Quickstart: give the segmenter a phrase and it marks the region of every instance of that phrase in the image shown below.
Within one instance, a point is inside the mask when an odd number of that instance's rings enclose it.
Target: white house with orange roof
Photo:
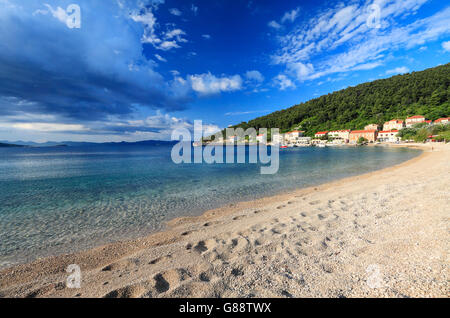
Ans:
[[[337,131],[332,131],[328,132],[328,136],[335,139],[340,139],[348,143],[351,130],[335,130]]]
[[[389,131],[394,129],[399,130],[403,129],[405,126],[405,122],[401,120],[395,119],[394,119],[383,124],[383,131]]]
[[[230,143],[236,143],[238,141],[238,137],[236,136],[231,136],[227,138],[227,142]]]
[[[303,136],[304,132],[305,131],[293,130],[295,131],[291,131],[285,134],[286,138],[289,139],[298,139],[298,138]]]
[[[266,141],[266,134],[258,134],[256,138],[257,142],[261,143],[265,143]]]
[[[382,131],[378,132],[378,135],[377,140],[381,142],[396,142],[400,141],[400,137],[398,135],[399,131],[397,130],[391,130],[387,131]]]
[[[416,115],[416,116],[409,117],[405,120],[406,126],[407,128],[411,128],[413,125],[423,123],[427,120],[426,119],[425,117],[420,115]]]
[[[315,138],[323,138],[328,136],[328,131],[321,131],[323,132],[318,132],[315,134]]]
[[[435,119],[434,124],[442,124],[444,125],[449,123],[450,122],[450,118],[440,118],[436,120]]]

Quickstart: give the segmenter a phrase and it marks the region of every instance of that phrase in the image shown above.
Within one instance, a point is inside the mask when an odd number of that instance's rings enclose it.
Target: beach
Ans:
[[[377,171],[279,195],[230,205],[209,211],[198,217],[177,218],[169,222],[166,230],[133,241],[122,241],[77,253],[41,259],[31,263],[0,270],[0,297],[7,297],[434,297],[448,297],[449,235],[450,144],[415,145],[423,150],[423,154],[402,164]],[[76,264],[81,270],[81,288],[68,288],[65,281],[70,274],[66,270],[70,264]]]

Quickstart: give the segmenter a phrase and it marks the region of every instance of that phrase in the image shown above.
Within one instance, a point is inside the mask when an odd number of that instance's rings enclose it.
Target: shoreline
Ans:
[[[207,241],[212,234],[217,233],[214,229],[225,219],[232,217],[232,221],[250,218],[249,214],[258,215],[264,209],[276,214],[277,210],[283,210],[296,198],[304,198],[312,195],[316,195],[334,188],[388,174],[412,166],[425,160],[432,154],[429,150],[433,146],[438,152],[447,153],[448,145],[401,144],[387,146],[419,148],[425,152],[410,160],[390,167],[356,176],[348,177],[320,185],[291,191],[273,196],[232,204],[216,209],[208,211],[199,216],[191,217],[180,217],[170,220],[163,231],[154,233],[138,239],[117,242],[76,253],[56,256],[40,259],[30,263],[17,265],[0,270],[0,296],[7,296],[19,297],[28,296],[45,297],[61,296],[68,297],[80,294],[64,287],[65,268],[71,264],[78,264],[82,271],[94,276],[105,273],[112,275],[119,281],[114,286],[124,285],[123,274],[113,273],[126,271],[132,265],[129,261],[130,257],[140,264],[142,257],[132,257],[133,255],[142,254],[156,258],[147,265],[154,265],[165,262],[183,264],[187,255],[177,257],[176,252],[169,252],[183,247],[192,235],[200,242],[196,245],[191,244],[191,248],[185,250],[197,252],[201,256],[209,250]],[[151,280],[146,283],[132,283],[136,279],[131,278],[125,280],[128,285],[114,290],[118,296],[122,291],[127,297],[142,296],[155,297],[154,293],[172,297],[172,295],[165,295],[166,291],[157,290],[151,294],[144,293],[156,280],[156,288],[158,284],[158,279]],[[101,286],[92,286],[82,297],[98,297],[106,294]],[[223,222],[232,229],[244,230],[238,225],[230,225],[227,221]],[[177,272],[169,275],[176,276],[182,275]],[[162,278],[168,283],[171,278]],[[287,204],[278,205],[286,200]]]

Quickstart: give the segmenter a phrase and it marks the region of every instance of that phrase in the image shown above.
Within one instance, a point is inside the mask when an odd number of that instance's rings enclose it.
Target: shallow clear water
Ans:
[[[360,174],[403,162],[420,154],[418,150],[377,147],[295,148],[280,151],[280,171],[274,175],[260,175],[260,165],[254,164],[187,164],[177,165],[172,162],[170,156],[171,146],[105,146],[92,147],[40,148],[0,148],[0,267],[33,260],[39,257],[77,251],[105,243],[144,235],[163,228],[164,222],[178,216],[187,215],[198,215],[207,210],[235,202],[257,198],[299,188],[318,184],[348,176]]]

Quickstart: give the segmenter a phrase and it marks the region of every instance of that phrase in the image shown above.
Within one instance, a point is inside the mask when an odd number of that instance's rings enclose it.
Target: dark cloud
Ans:
[[[31,1],[25,6],[19,5],[23,2],[9,0],[0,4],[0,21],[2,25],[0,29],[0,107],[0,116],[9,116],[23,113],[36,114],[49,114],[76,121],[85,121],[100,120],[111,116],[126,116],[133,113],[137,107],[146,107],[168,111],[183,110],[189,99],[189,94],[182,88],[167,81],[154,70],[154,63],[143,58],[141,38],[144,31],[142,25],[133,21],[129,16],[134,1],[123,1],[124,7],[108,1],[77,1],[81,7],[82,19],[81,29],[71,29],[53,12],[40,1]],[[54,11],[59,7],[49,1]],[[58,0],[58,5],[65,2]]]

